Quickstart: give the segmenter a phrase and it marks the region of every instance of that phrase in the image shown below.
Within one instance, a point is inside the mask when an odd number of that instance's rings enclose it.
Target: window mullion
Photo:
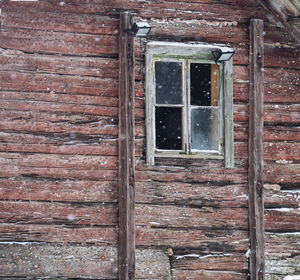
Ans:
[[[185,92],[186,100],[186,129],[185,131],[187,140],[186,149],[186,153],[189,154],[191,153],[191,126],[190,121],[191,113],[191,109],[190,102],[191,104],[190,97],[190,63],[188,59],[186,59],[186,70],[185,68],[186,82]]]

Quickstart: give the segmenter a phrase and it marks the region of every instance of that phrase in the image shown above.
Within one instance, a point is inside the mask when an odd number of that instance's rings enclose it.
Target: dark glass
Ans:
[[[211,65],[209,64],[191,63],[190,66],[190,72],[191,94],[191,105],[204,106],[210,106],[211,104]]]
[[[181,108],[160,107],[156,107],[155,115],[156,129],[156,148],[160,149],[177,150],[182,150],[181,127],[181,120],[182,116],[181,112]]]
[[[182,104],[182,63],[178,62],[171,62],[155,61],[155,73],[156,95],[156,104]]]
[[[214,108],[198,108],[196,109],[192,109],[191,114],[191,148],[199,150],[218,150],[219,140],[218,125],[217,127],[218,121],[218,110]]]

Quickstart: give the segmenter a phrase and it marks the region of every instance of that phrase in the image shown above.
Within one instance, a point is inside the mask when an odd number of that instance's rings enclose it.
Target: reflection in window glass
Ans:
[[[215,151],[219,149],[219,145],[218,114],[218,108],[197,108],[191,110],[191,148],[193,149],[200,150]]]
[[[178,62],[170,62],[156,61],[155,64],[156,98],[156,104],[182,104],[182,63]]]
[[[156,127],[156,148],[160,149],[177,150],[182,150],[181,123],[181,108],[163,107],[156,107],[155,113]]]
[[[191,63],[190,66],[191,98],[191,105],[206,106],[210,106],[211,104],[211,64]]]

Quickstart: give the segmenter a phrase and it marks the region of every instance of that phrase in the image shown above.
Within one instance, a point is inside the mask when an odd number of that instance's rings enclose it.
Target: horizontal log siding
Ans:
[[[215,161],[160,159],[156,159],[156,166],[145,166],[145,158],[139,154],[139,147],[145,147],[144,119],[136,111],[136,177],[138,181],[136,185],[137,237],[136,243],[139,248],[158,247],[164,248],[169,255],[173,279],[229,279],[248,279],[248,261],[245,255],[249,242],[247,208],[248,192],[247,188],[248,130],[248,95],[249,89],[248,62],[248,27],[240,23],[236,25],[231,21],[226,27],[215,21],[193,21],[173,19],[157,19],[151,23],[152,29],[150,37],[164,39],[175,36],[192,40],[196,38],[209,42],[230,42],[236,51],[234,58],[234,111],[235,167],[232,171],[224,169],[222,162]],[[299,143],[294,142],[299,136],[299,130],[296,125],[299,120],[298,106],[293,103],[300,100],[298,86],[293,82],[298,78],[299,58],[299,50],[295,48],[274,48],[270,41],[289,44],[283,32],[266,27],[266,39],[269,43],[265,55],[265,99],[267,103],[265,109],[265,119],[278,123],[276,127],[266,126],[264,133],[265,139],[276,149],[269,155],[270,146],[265,145],[265,158],[274,161],[282,159],[283,154],[288,160],[299,161]],[[144,90],[139,85],[145,79],[143,71],[144,63],[143,51],[140,51],[140,43],[137,39],[136,46],[137,65],[136,70],[136,109],[144,108]],[[299,221],[292,216],[282,215],[277,219],[284,228],[294,228]],[[296,166],[288,166],[288,177],[291,182],[297,182],[298,171]],[[279,176],[276,166],[270,164],[266,172],[270,177]],[[266,225],[275,225],[273,211],[266,212]],[[288,69],[286,74],[279,74],[280,68]],[[297,204],[295,199],[283,199],[288,203],[292,201]],[[287,123],[293,123],[290,129]],[[278,80],[275,75],[281,75]],[[271,204],[276,202],[266,200]]]
[[[266,53],[278,56],[277,61],[265,65],[265,106],[266,110],[264,119],[265,123],[265,137],[264,141],[265,155],[265,172],[264,176],[265,190],[265,227],[266,233],[265,237],[266,245],[266,280],[282,279],[286,276],[299,275],[299,245],[300,237],[299,233],[300,215],[299,209],[300,205],[300,161],[299,157],[300,135],[299,125],[300,123],[300,103],[299,96],[300,66],[297,59],[288,60],[283,53],[289,50],[284,48],[281,50],[278,48],[265,47]],[[299,49],[290,51],[289,57],[299,56]],[[285,60],[285,64],[280,63]]]
[[[229,22],[227,27],[213,21],[164,20],[158,19],[151,22],[152,30],[150,36],[166,39],[171,36],[191,38],[195,40],[224,43],[231,42],[232,46],[237,48],[238,56],[234,58],[234,107],[235,129],[235,169],[225,169],[223,161],[213,160],[157,159],[155,166],[145,166],[145,145],[144,116],[140,116],[137,110],[136,115],[136,137],[136,216],[137,230],[136,243],[138,248],[161,248],[169,257],[172,279],[248,279],[248,264],[245,256],[249,242],[247,204],[247,151],[248,91],[249,83],[247,65],[248,67],[247,45],[239,45],[238,36],[231,35],[236,32],[246,40],[248,35],[247,26],[242,24],[237,25]],[[144,63],[143,49],[145,45],[136,40],[136,55],[137,61],[136,82],[141,83],[145,79],[143,71]],[[136,109],[145,107],[145,93],[142,87],[136,91]],[[143,154],[138,154],[141,146]]]
[[[6,1],[2,6],[0,42],[0,190],[0,249],[2,254],[1,261],[0,276],[6,279],[13,277],[54,278],[75,278],[118,279],[117,257],[118,237],[118,200],[116,180],[117,176],[118,101],[117,97],[118,75],[117,39],[119,22],[117,17],[95,15],[85,15],[77,11],[73,13],[56,10],[52,3],[39,3],[13,2]],[[159,257],[148,266],[157,265]],[[154,251],[148,250],[149,254],[160,255]]]
[[[221,161],[159,159],[154,167],[145,166],[144,77],[144,41],[135,40],[136,74],[136,183],[137,238],[137,279],[196,279],[233,280],[247,279],[248,267],[245,253],[248,248],[247,203],[248,95],[249,88],[248,67],[248,23],[250,18],[258,16],[268,22],[267,15],[254,4],[245,0],[227,0],[217,3],[213,0],[119,1],[94,0],[90,1],[76,0],[72,1],[4,2],[2,6],[0,44],[0,192],[2,213],[0,226],[1,250],[5,266],[0,271],[1,276],[7,279],[30,277],[117,279],[117,191],[116,187],[118,122],[117,115],[119,9],[136,10],[136,16],[148,20],[152,27],[150,39],[228,43],[237,51],[234,57],[234,112],[235,168],[226,170]],[[299,49],[295,49],[282,29],[271,24],[266,26],[265,45],[265,153],[266,161],[265,182],[269,185],[266,194],[266,247],[271,264],[267,270],[272,276],[277,275],[273,264],[282,261],[282,251],[288,252],[282,262],[297,261],[294,257],[297,238],[299,200],[298,196],[299,172],[299,83],[298,76],[300,65]],[[282,233],[277,224],[289,231]]]

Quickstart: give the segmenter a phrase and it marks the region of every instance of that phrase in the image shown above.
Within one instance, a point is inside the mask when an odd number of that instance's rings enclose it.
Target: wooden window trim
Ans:
[[[154,84],[154,59],[170,59],[177,60],[182,59],[186,60],[185,67],[189,67],[189,61],[196,61],[200,63],[214,63],[214,59],[211,52],[218,48],[227,48],[219,45],[194,44],[167,42],[158,42],[154,41],[147,44],[146,59],[146,107],[147,151],[146,160],[148,165],[154,165],[156,157],[187,158],[195,158],[224,159],[225,163],[225,167],[230,168],[234,167],[233,154],[233,112],[232,103],[233,97],[232,74],[232,59],[220,65],[220,76],[221,74],[219,105],[221,111],[219,116],[220,120],[220,145],[223,145],[223,148],[216,152],[202,152],[185,153],[190,150],[186,146],[184,152],[178,151],[159,151],[155,150],[155,118],[154,114],[155,98],[153,86]],[[187,134],[183,133],[184,138],[183,141],[187,145]],[[185,86],[187,86],[189,77],[186,77],[184,81]],[[184,123],[190,125],[188,120],[184,120]],[[183,114],[185,118],[188,114]],[[187,130],[190,134],[190,129]]]

